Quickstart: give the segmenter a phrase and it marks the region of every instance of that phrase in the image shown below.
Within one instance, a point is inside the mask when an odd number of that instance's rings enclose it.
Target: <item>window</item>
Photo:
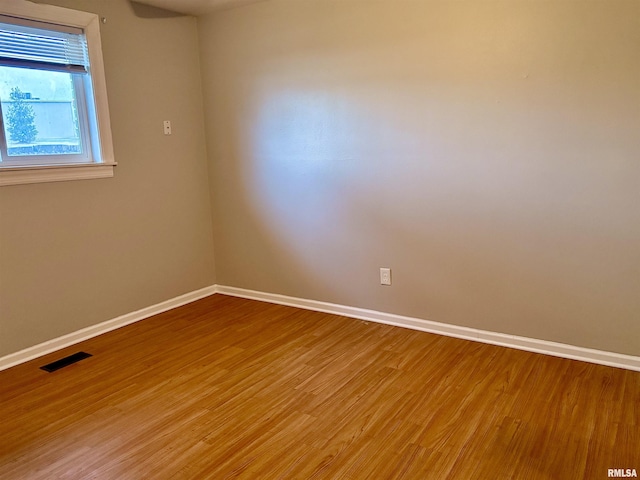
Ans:
[[[114,162],[99,31],[99,18],[93,14],[47,5],[41,5],[21,0],[10,0],[0,7],[0,185],[104,177],[113,176]]]

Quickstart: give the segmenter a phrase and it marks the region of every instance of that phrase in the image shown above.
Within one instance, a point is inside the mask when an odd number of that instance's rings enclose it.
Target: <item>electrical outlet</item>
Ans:
[[[380,268],[380,284],[383,285],[391,285],[391,269],[389,268]]]
[[[169,120],[165,120],[163,123],[164,136],[165,135],[171,135],[172,133],[171,123]]]

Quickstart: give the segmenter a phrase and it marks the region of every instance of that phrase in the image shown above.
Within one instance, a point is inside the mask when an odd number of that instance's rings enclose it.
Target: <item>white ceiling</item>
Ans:
[[[253,3],[265,0],[132,0],[136,2],[181,13],[193,15],[201,15],[225,8],[230,8],[246,4]]]

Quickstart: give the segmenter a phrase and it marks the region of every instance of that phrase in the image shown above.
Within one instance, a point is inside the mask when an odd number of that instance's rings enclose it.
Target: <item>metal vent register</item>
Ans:
[[[60,369],[92,356],[91,354],[84,352],[78,352],[53,362],[39,368],[48,372],[53,372]]]

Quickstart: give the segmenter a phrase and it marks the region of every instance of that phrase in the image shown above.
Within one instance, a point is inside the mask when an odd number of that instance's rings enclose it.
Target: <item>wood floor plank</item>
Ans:
[[[640,468],[640,373],[471,342],[332,315],[219,295],[215,295],[0,372],[0,479],[75,479],[368,479],[607,479],[607,468]],[[37,368],[79,350],[94,356],[50,374]]]

